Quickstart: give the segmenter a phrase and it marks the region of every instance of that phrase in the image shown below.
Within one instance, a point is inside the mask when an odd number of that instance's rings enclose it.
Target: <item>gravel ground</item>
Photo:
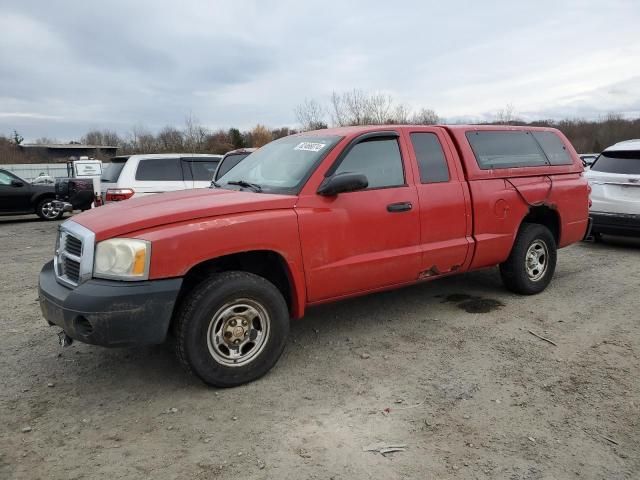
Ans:
[[[76,343],[62,350],[57,344],[57,329],[47,327],[38,309],[36,283],[40,267],[51,258],[57,224],[26,217],[0,219],[0,249],[3,253],[0,307],[0,478],[43,479],[195,478],[390,479],[412,478],[601,479],[640,479],[640,241],[613,239],[604,244],[581,243],[560,251],[555,279],[545,293],[532,297],[518,297],[503,290],[496,269],[478,272],[313,309],[304,321],[294,322],[287,349],[276,367],[264,379],[236,389],[215,390],[184,374],[168,346],[111,350]],[[384,455],[362,449],[371,445],[404,445],[406,450]],[[557,347],[534,336],[529,330],[554,341]]]

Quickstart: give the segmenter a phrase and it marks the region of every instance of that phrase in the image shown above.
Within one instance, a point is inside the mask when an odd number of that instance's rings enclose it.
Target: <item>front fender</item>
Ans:
[[[272,251],[280,255],[285,261],[290,275],[293,301],[293,317],[298,318],[303,315],[306,302],[306,292],[301,249],[298,232],[297,214],[291,209],[279,209],[213,217],[160,226],[136,232],[126,236],[152,241],[152,249],[149,279],[156,279],[182,277],[193,267],[203,262],[232,254],[253,251]]]

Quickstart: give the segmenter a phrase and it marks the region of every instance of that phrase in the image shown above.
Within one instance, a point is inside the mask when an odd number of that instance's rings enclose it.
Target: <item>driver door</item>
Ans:
[[[414,281],[418,278],[421,257],[418,198],[415,187],[408,182],[410,167],[402,139],[394,132],[385,132],[384,136],[367,136],[349,146],[329,171],[330,175],[349,172],[365,174],[370,186],[365,190],[342,193],[335,196],[323,196],[315,194],[301,196],[296,207],[298,217],[307,287],[308,302],[312,303]]]
[[[7,213],[26,213],[33,210],[30,204],[31,192],[30,185],[6,171],[0,171],[0,211]]]

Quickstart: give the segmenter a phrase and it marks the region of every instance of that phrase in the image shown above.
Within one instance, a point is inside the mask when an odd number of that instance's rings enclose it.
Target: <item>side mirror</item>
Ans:
[[[321,184],[317,193],[324,196],[334,196],[340,193],[352,192],[366,189],[368,186],[368,180],[365,175],[354,173],[342,173],[326,178]]]
[[[17,180],[12,180],[11,183],[12,186],[15,187],[23,187],[24,185],[25,184],[21,181]]]

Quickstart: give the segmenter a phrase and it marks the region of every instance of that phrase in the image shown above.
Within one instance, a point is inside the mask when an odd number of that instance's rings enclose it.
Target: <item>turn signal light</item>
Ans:
[[[130,198],[135,194],[133,189],[122,188],[124,189],[114,188],[116,189],[107,189],[105,198],[107,202],[112,201],[120,201],[125,200]]]

